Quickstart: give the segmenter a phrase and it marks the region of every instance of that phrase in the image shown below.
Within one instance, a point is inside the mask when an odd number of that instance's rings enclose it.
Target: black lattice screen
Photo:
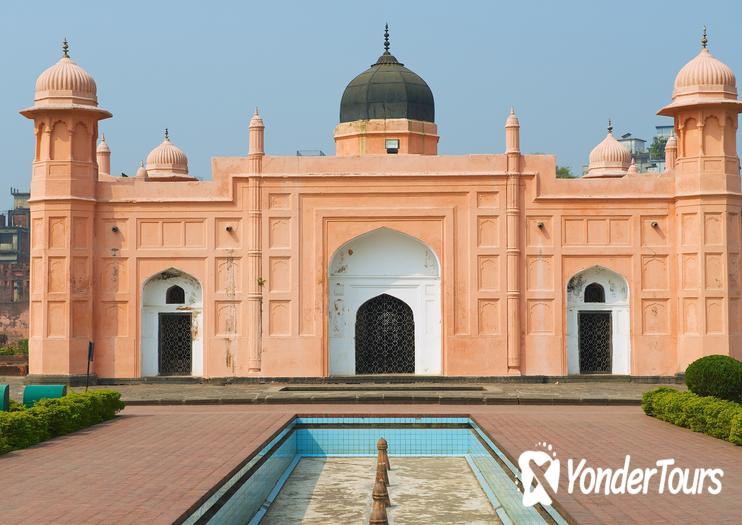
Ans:
[[[191,375],[192,365],[192,326],[192,318],[190,313],[159,313],[159,375]]]
[[[579,361],[581,374],[590,374],[611,373],[612,335],[611,312],[579,312],[578,322],[579,328]]]
[[[372,374],[415,373],[415,345],[413,312],[407,304],[396,298],[386,294],[382,294],[364,303],[357,312],[355,334],[356,374]]]

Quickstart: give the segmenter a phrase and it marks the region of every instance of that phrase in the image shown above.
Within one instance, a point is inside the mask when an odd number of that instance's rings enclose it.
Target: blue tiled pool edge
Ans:
[[[198,507],[175,522],[190,525],[204,523],[243,523],[258,524],[302,457],[376,456],[375,441],[383,435],[390,444],[390,456],[450,456],[465,458],[485,494],[503,523],[545,523],[543,514],[559,525],[568,523],[556,508],[543,506],[541,514],[534,508],[523,507],[520,494],[514,480],[520,481],[520,471],[471,416],[389,417],[344,417],[296,416],[289,421],[257,452],[247,459],[200,501]],[[498,492],[505,497],[498,498]]]

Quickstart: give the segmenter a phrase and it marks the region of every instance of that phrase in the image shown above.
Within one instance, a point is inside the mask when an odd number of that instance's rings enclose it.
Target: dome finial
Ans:
[[[63,41],[62,49],[63,51],[63,58],[69,58],[69,44],[66,38],[66,36]]]
[[[390,54],[389,49],[390,49],[389,36],[388,27],[388,23],[386,23],[385,26],[384,39],[385,37],[384,44],[384,49],[385,49],[384,53],[385,55],[389,55]]]
[[[705,50],[707,48],[708,42],[707,33],[707,29],[706,25],[704,25],[703,34],[701,41],[702,46]]]
[[[169,142],[169,132],[168,128],[165,128],[164,133],[164,139]]]
[[[612,121],[609,117],[608,122],[608,133],[611,134],[612,134],[613,130]]]
[[[106,133],[102,132],[101,137],[101,142],[105,143],[105,134]]]

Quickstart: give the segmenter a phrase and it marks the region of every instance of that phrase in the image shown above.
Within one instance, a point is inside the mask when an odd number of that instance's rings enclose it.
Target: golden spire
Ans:
[[[704,24],[703,35],[701,41],[702,46],[705,50],[707,48],[708,42],[707,33],[707,29],[705,25]]]
[[[66,37],[63,41],[62,49],[63,51],[63,57],[65,58],[69,58],[69,45],[67,40]]]

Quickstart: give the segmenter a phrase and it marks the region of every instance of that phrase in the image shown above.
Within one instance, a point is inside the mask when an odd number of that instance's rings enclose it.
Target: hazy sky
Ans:
[[[651,139],[655,125],[670,122],[654,113],[670,100],[675,73],[698,52],[703,24],[708,25],[711,52],[738,72],[742,71],[741,2],[732,1],[623,1],[617,2],[477,1],[294,1],[235,2],[219,1],[14,1],[0,3],[0,71],[0,135],[4,165],[0,175],[0,203],[9,202],[4,187],[29,187],[33,148],[32,125],[17,112],[32,104],[35,77],[59,59],[62,38],[69,38],[72,58],[96,78],[100,105],[115,115],[101,124],[112,151],[112,172],[134,174],[140,160],[162,140],[163,128],[169,127],[171,139],[188,154],[191,174],[210,179],[210,157],[246,154],[248,120],[257,104],[266,123],[266,149],[269,154],[294,155],[297,149],[319,149],[334,154],[332,134],[338,119],[340,98],[346,83],[373,63],[383,50],[383,25],[389,21],[392,54],[427,81],[435,95],[440,154],[501,152],[504,148],[504,122],[510,105],[515,106],[520,120],[523,151],[554,153],[558,163],[579,171],[591,148],[605,136],[606,120],[612,117],[617,135],[630,131],[636,136]]]

